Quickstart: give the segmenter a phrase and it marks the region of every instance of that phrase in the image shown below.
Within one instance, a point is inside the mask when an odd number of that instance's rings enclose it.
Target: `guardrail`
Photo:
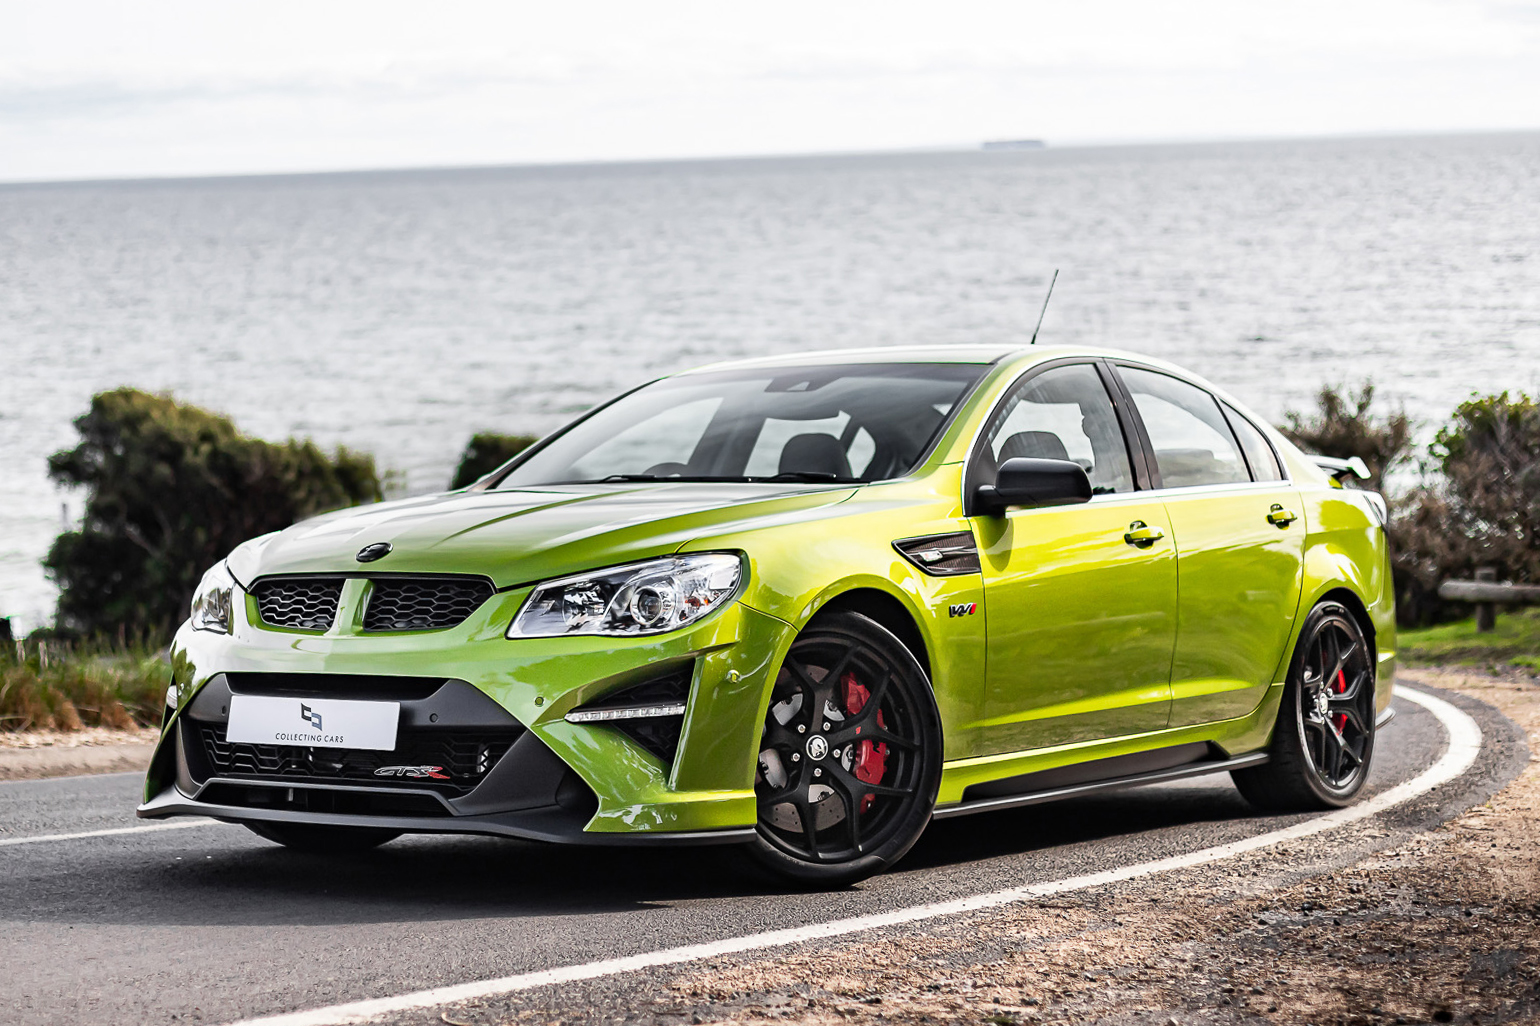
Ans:
[[[1496,609],[1498,605],[1516,606],[1540,603],[1540,585],[1527,585],[1496,581],[1496,570],[1489,568],[1480,568],[1475,571],[1475,581],[1451,580],[1443,582],[1438,589],[1439,596],[1447,600],[1475,603],[1477,632],[1490,632],[1495,629]]]

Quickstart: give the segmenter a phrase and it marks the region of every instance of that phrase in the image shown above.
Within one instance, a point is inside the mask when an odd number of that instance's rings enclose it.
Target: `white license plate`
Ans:
[[[395,749],[400,703],[327,699],[232,695],[227,735],[230,742],[391,751]]]

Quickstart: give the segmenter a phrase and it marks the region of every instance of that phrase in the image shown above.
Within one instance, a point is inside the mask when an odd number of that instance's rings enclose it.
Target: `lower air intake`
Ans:
[[[616,729],[669,766],[673,763],[681,739],[684,711],[688,702],[693,675],[693,663],[661,676],[605,695],[591,704],[580,707],[567,716],[569,722],[588,723]]]
[[[522,727],[501,731],[471,730],[401,731],[395,752],[239,743],[227,740],[225,724],[196,724],[199,742],[211,776],[227,779],[365,784],[371,787],[428,789],[452,798],[464,795],[481,782],[523,732]]]

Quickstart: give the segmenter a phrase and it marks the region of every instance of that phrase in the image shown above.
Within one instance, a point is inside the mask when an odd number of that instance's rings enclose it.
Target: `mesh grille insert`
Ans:
[[[489,582],[475,578],[380,578],[374,580],[363,621],[364,631],[399,631],[445,629],[459,625],[493,594],[493,589]]]
[[[332,627],[344,580],[340,578],[273,579],[259,583],[254,591],[262,621],[268,625],[283,628],[325,631]]]
[[[367,783],[375,787],[432,789],[453,797],[465,794],[479,784],[523,732],[521,727],[505,730],[401,731],[395,751],[351,750],[228,742],[225,724],[194,724],[212,775],[224,778]]]

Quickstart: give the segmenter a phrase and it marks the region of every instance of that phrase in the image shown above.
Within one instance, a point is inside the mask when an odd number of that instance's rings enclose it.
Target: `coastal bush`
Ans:
[[[276,444],[242,435],[228,418],[165,396],[124,388],[95,395],[88,412],[74,422],[82,440],[75,448],[49,457],[49,474],[58,483],[88,489],[81,529],[60,534],[43,562],[60,588],[58,627],[87,637],[165,639],[186,615],[188,601],[202,573],[243,540],[281,528],[314,513],[382,498],[380,481],[371,457],[341,448],[328,455],[310,441],[292,440]]]
[[[1399,564],[1423,592],[1430,591],[1447,578],[1469,578],[1477,567],[1494,567],[1500,580],[1540,582],[1540,404],[1525,394],[1503,394],[1475,397],[1457,407],[1449,424],[1439,430],[1429,450],[1427,483],[1407,497],[1395,524]]]
[[[451,490],[466,487],[497,468],[539,440],[535,436],[509,435],[490,432],[481,432],[473,435],[464,450],[450,485]]]

